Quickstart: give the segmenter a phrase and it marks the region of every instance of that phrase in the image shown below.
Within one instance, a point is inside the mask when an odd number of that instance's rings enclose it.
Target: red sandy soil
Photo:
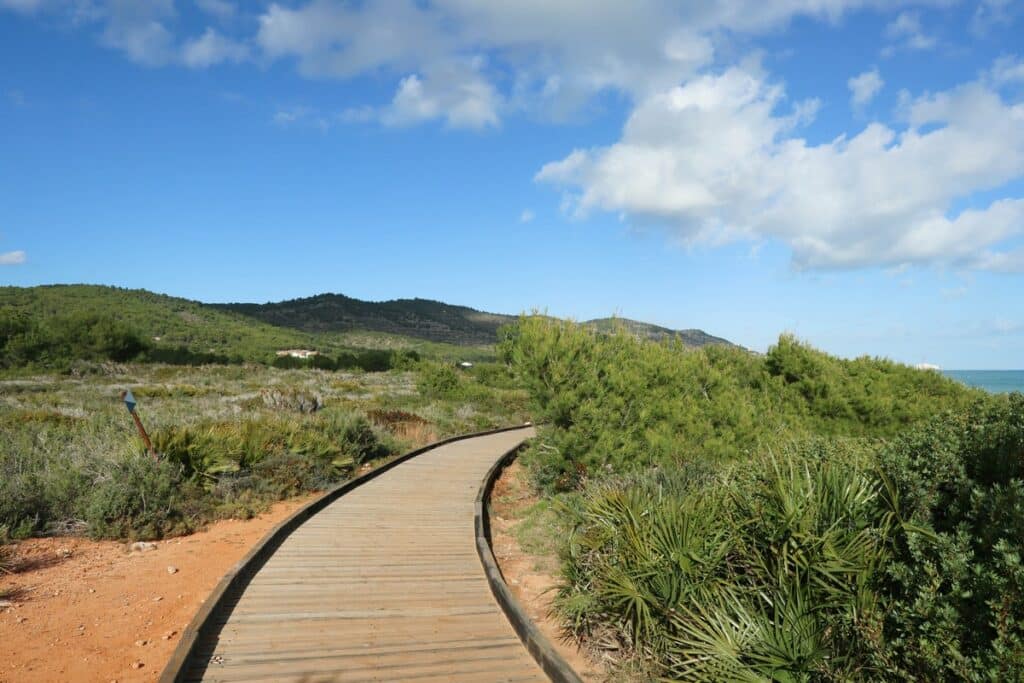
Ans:
[[[550,615],[552,600],[557,580],[554,574],[557,563],[555,558],[534,556],[524,552],[513,533],[519,512],[537,501],[526,485],[523,468],[518,461],[513,461],[496,482],[491,497],[490,515],[493,552],[506,582],[520,604],[547,639],[584,681],[603,681],[607,677],[603,667],[574,644],[563,639],[560,624]]]
[[[231,520],[215,523],[206,530],[189,536],[156,542],[157,549],[129,552],[129,544],[66,537],[27,540],[16,545],[17,572],[0,576],[0,594],[14,592],[0,603],[0,629],[0,683],[43,682],[132,682],[156,680],[188,623],[223,575],[276,524],[312,498],[307,497],[276,504],[266,513],[249,521]]]

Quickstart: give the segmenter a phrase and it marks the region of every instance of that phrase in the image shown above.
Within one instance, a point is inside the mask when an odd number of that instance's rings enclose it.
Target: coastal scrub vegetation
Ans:
[[[892,436],[914,422],[949,409],[962,409],[982,395],[934,372],[922,372],[885,360],[866,358],[840,361],[785,335],[763,356],[734,347],[708,346],[693,351],[673,342],[651,343],[626,332],[601,334],[572,323],[533,316],[508,329],[498,350],[529,392],[537,421],[551,424],[528,458],[538,486],[546,490],[569,490],[589,476],[659,465],[706,464],[746,459],[806,434],[873,439]]]
[[[641,341],[627,333],[597,334],[568,323],[533,317],[506,331],[501,353],[530,392],[535,417],[547,423],[524,459],[535,484],[558,511],[561,570],[555,608],[568,633],[592,648],[616,654],[623,676],[695,681],[1024,680],[1024,396],[991,397],[927,372],[876,359],[837,360],[785,335],[763,356],[718,346],[689,351],[674,344]]]
[[[527,420],[525,392],[517,388],[491,386],[506,368],[492,362],[456,373],[457,391],[422,396],[416,388],[421,376],[445,367],[441,360],[422,360],[400,369],[376,372],[308,368],[284,369],[255,364],[192,367],[150,363],[76,362],[69,374],[17,371],[0,378],[0,523],[15,538],[44,534],[81,534],[101,538],[150,539],[191,532],[214,519],[250,516],[277,500],[327,488],[351,477],[363,467],[438,438]],[[129,387],[139,402],[138,410],[161,457],[155,461],[145,450],[118,394]]]

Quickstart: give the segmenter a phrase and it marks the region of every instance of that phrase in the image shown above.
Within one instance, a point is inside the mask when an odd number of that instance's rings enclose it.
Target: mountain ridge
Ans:
[[[63,310],[102,312],[117,311],[119,316],[156,340],[224,353],[239,345],[261,354],[286,345],[345,347],[341,334],[366,332],[462,346],[484,346],[496,343],[499,328],[518,319],[518,315],[492,313],[465,306],[416,297],[381,301],[367,301],[341,294],[325,293],[276,302],[258,303],[207,303],[150,291],[101,285],[63,284],[28,287],[0,287],[0,308],[18,309],[44,317],[58,315]],[[636,335],[656,340],[678,338],[687,346],[697,347],[712,344],[735,344],[697,329],[677,330],[625,318],[601,318],[579,323],[607,333],[618,324]]]
[[[376,301],[367,301],[336,293],[321,294],[278,302],[206,304],[213,307],[249,316],[272,325],[310,332],[345,332],[366,330],[417,337],[434,341],[457,344],[490,344],[496,341],[499,327],[517,320],[518,316],[482,311],[471,307],[416,297]],[[736,345],[728,340],[695,328],[678,330],[626,318],[599,318],[579,323],[602,332],[610,332],[617,323],[635,335],[659,341],[678,337],[686,346],[698,347],[710,344]]]

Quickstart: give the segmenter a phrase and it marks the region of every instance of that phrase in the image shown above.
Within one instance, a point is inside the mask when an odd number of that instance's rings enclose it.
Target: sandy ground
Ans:
[[[524,552],[512,532],[519,516],[518,512],[536,501],[523,482],[523,467],[515,460],[503,473],[496,483],[491,498],[491,514],[492,548],[501,571],[512,592],[530,617],[542,632],[583,680],[593,682],[605,680],[606,676],[602,667],[574,644],[563,639],[561,629],[557,621],[550,616],[551,603],[556,582],[554,571],[557,566],[556,558],[532,556]]]
[[[129,551],[129,544],[73,538],[30,539],[17,545],[18,572],[0,576],[0,594],[13,590],[13,595],[0,601],[0,683],[45,682],[135,682],[156,680],[177,643],[181,632],[221,577],[277,523],[313,497],[279,503],[262,516],[248,521],[232,520],[219,522],[191,536],[157,542],[155,550]],[[603,669],[573,644],[563,641],[558,623],[549,614],[554,578],[552,559],[525,554],[512,533],[518,511],[535,501],[521,481],[522,466],[514,462],[495,485],[491,523],[495,555],[510,587],[531,618],[585,681],[604,680]]]
[[[232,520],[215,523],[206,530],[190,536],[157,542],[155,549],[133,553],[125,543],[69,538],[30,539],[17,545],[18,572],[0,576],[0,593],[15,591],[0,608],[0,683],[43,682],[130,682],[155,680],[173,651],[185,626],[223,575],[276,524],[313,497],[279,503],[262,516],[248,521]]]

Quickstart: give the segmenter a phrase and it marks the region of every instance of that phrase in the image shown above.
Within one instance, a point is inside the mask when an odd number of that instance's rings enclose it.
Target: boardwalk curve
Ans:
[[[227,586],[197,618],[199,625],[182,643],[162,677],[162,681],[302,681],[306,683],[346,683],[358,681],[547,681],[494,600],[479,558],[473,531],[475,495],[496,461],[534,433],[526,428],[453,441],[430,449],[337,496],[275,541],[266,558],[240,564],[254,567],[256,572]]]

